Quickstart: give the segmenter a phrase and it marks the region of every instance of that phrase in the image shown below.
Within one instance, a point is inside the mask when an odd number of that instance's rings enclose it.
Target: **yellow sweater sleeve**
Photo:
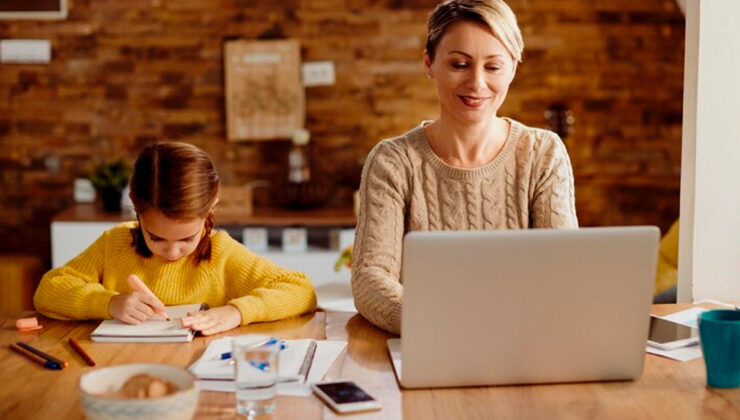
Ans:
[[[231,247],[227,257],[225,269],[225,289],[229,303],[237,308],[242,316],[242,326],[253,322],[272,321],[299,315],[314,310],[316,306],[316,298],[312,284],[305,274],[287,270],[278,266],[266,259],[255,254],[240,244],[235,242],[236,246]]]
[[[654,289],[654,294],[659,294],[673,286],[677,285],[678,248],[679,244],[679,220],[676,220],[661,240],[659,250],[657,271]]]
[[[63,266],[49,271],[43,276],[34,296],[34,306],[38,312],[51,318],[66,320],[73,319],[111,319],[108,309],[110,301],[118,292],[107,289],[100,283],[103,273],[107,231],[82,253]]]

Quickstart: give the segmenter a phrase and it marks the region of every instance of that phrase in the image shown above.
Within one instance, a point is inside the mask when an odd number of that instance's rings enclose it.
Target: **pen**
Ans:
[[[70,344],[79,355],[86,361],[88,365],[93,366],[97,365],[96,364],[96,363],[92,358],[80,345],[77,341],[72,338],[69,338],[69,342]]]
[[[256,345],[255,347],[260,346],[267,346],[275,344],[279,341],[277,340],[279,339],[273,338],[264,343]],[[232,357],[232,353],[230,352],[225,352],[220,354],[220,360],[230,359]],[[285,341],[280,341],[280,350],[284,350],[286,348],[286,344]]]
[[[56,370],[63,369],[60,365],[37,355],[24,349],[16,344],[9,343],[9,347],[16,352],[21,355],[49,369]]]
[[[128,283],[134,290],[148,295],[154,298],[160,305],[165,306],[154,294],[139,277],[132,273],[127,279]],[[165,310],[158,310],[160,311],[155,311],[168,321],[170,321],[170,317]]]

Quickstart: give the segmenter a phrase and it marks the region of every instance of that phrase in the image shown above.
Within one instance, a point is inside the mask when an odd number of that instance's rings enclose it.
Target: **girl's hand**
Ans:
[[[115,319],[128,324],[138,324],[148,319],[153,316],[155,310],[164,310],[164,306],[155,298],[148,294],[137,292],[136,291],[128,294],[120,294],[113,297],[109,304],[109,313]]]
[[[230,330],[241,325],[241,314],[237,308],[231,305],[226,305],[219,307],[213,308],[205,311],[189,313],[187,317],[181,319],[181,325],[199,331],[204,335],[211,335]]]

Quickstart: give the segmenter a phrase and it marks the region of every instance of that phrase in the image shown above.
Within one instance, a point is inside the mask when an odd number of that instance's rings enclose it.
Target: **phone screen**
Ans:
[[[697,332],[696,329],[670,321],[652,316],[650,321],[649,340],[661,344],[695,337]]]
[[[319,384],[315,385],[319,388],[337,404],[358,402],[373,401],[373,398],[371,397],[360,388],[352,382],[334,382],[336,383]]]

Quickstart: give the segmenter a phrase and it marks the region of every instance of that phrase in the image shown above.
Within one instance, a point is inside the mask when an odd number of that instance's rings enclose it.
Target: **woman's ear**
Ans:
[[[218,203],[219,203],[220,197],[217,196],[210,208],[209,211],[209,212],[213,213],[216,208]]]
[[[425,48],[423,55],[423,60],[425,68],[426,76],[429,78],[433,78],[431,69],[432,61],[426,49]]]

